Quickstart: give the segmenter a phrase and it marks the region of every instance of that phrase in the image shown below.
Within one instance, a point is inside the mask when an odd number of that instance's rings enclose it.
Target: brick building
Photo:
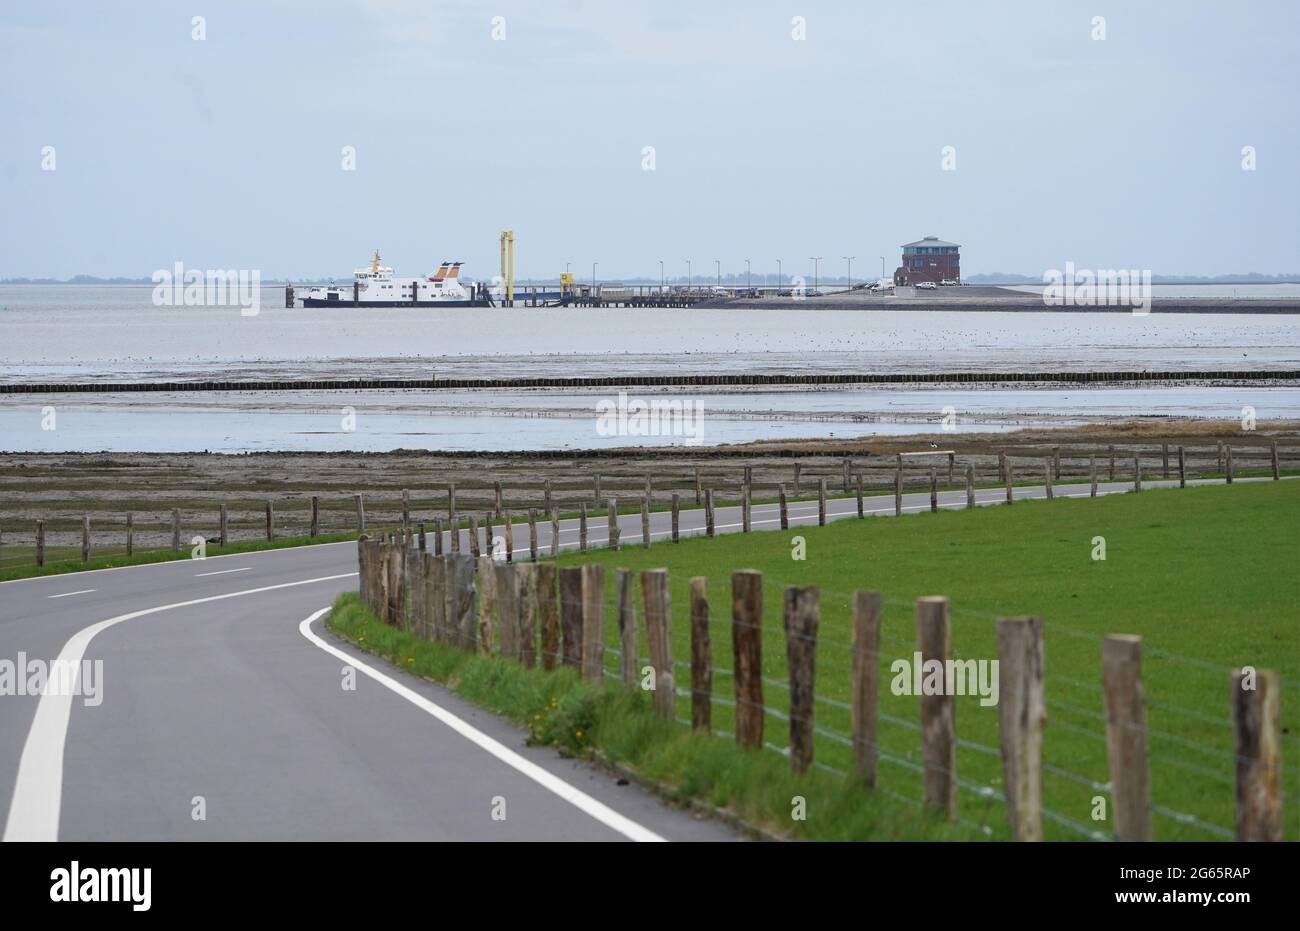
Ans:
[[[940,282],[944,280],[960,281],[960,245],[944,241],[932,236],[926,236],[922,240],[902,245],[902,263],[894,274],[895,285],[913,285],[922,281]]]

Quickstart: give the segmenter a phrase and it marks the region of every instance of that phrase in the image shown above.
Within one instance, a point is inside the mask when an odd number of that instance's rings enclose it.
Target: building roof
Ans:
[[[937,237],[927,236],[921,240],[914,242],[903,244],[901,248],[916,247],[960,247],[958,244],[937,239]]]

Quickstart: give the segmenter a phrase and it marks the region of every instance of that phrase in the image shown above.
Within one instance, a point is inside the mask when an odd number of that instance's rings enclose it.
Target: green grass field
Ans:
[[[1300,837],[1300,485],[1288,481],[1141,492],[1094,499],[1061,499],[957,511],[836,521],[828,526],[683,541],[561,556],[561,564],[600,562],[606,566],[608,646],[616,649],[613,568],[670,570],[674,659],[689,660],[688,579],[696,575],[708,578],[714,667],[731,669],[730,573],[739,568],[764,572],[764,703],[779,713],[789,708],[781,608],[785,585],[817,585],[821,591],[821,624],[817,652],[818,762],[835,770],[850,770],[849,716],[851,592],[863,589],[883,592],[880,785],[886,793],[919,799],[919,699],[889,693],[889,663],[915,650],[914,598],[942,594],[952,599],[952,642],[957,658],[996,659],[995,617],[1037,614],[1045,620],[1048,717],[1043,758],[1047,837],[1066,840],[1111,833],[1110,820],[1093,821],[1093,801],[1108,780],[1099,660],[1101,636],[1111,633],[1141,634],[1156,839],[1211,840],[1232,836],[1234,767],[1228,691],[1229,669],[1246,664],[1279,670],[1283,676],[1284,788],[1288,840]],[[980,706],[976,697],[956,698],[960,816],[997,837],[1007,837],[1002,801],[997,708]],[[769,714],[764,738],[778,748],[787,745],[787,722]],[[714,704],[714,728],[733,730],[731,707]],[[714,696],[732,699],[731,678],[721,670],[714,675]],[[806,540],[806,560],[792,559],[792,539]],[[1096,536],[1105,537],[1106,560],[1092,559]],[[689,700],[678,697],[678,718],[689,719]],[[606,669],[615,673],[618,658],[610,652]],[[685,669],[679,669],[679,685],[690,682]]]

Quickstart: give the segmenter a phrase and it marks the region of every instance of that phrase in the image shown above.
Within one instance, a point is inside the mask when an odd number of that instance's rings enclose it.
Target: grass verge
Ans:
[[[656,785],[660,793],[674,802],[692,801],[728,813],[744,823],[776,836],[810,840],[962,840],[987,836],[976,825],[950,824],[837,776],[816,769],[801,777],[791,775],[787,761],[776,753],[742,750],[731,740],[693,733],[690,729],[655,716],[644,693],[612,683],[596,686],[582,682],[573,669],[529,670],[508,659],[472,655],[443,644],[426,641],[377,620],[353,592],[336,599],[325,625],[339,636],[413,674],[446,685],[457,694],[528,729],[530,743],[556,747],[564,754],[597,758],[630,771]],[[793,819],[794,798],[804,798],[806,820]]]

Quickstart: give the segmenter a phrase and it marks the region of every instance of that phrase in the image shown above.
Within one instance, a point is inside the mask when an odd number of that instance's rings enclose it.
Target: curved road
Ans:
[[[0,698],[0,799],[6,799],[4,840],[722,840],[737,836],[724,826],[663,805],[653,796],[585,763],[560,758],[553,749],[527,747],[520,729],[326,633],[319,615],[338,593],[356,588],[356,547],[347,542],[51,576],[0,584],[0,664],[85,660],[103,673],[82,683],[89,695],[19,694],[28,683],[21,667]],[[816,501],[790,504],[791,525],[817,523]],[[779,523],[775,504],[753,507],[754,529],[774,529]],[[619,521],[623,545],[640,543],[640,515],[632,513]],[[717,508],[718,532],[739,531],[739,508]],[[829,519],[856,515],[854,498],[828,501]],[[703,513],[692,509],[681,514],[682,533],[702,533]],[[893,496],[866,499],[869,513],[893,513]],[[904,496],[905,512],[929,508],[928,492]],[[577,521],[561,525],[561,547],[577,547]],[[652,514],[652,538],[668,537],[670,516]],[[965,491],[941,494],[941,507],[965,507]],[[1087,485],[1057,485],[1057,496],[1088,496]],[[981,505],[1005,500],[1002,488],[978,491]],[[527,557],[527,527],[515,529],[516,552]],[[591,521],[591,544],[604,543],[605,522]],[[543,553],[549,549],[549,521],[537,525]],[[1042,488],[1016,488],[1016,498],[1043,497]],[[1102,484],[1102,495],[1132,490],[1129,484]],[[355,670],[355,689],[343,688],[348,666]]]

